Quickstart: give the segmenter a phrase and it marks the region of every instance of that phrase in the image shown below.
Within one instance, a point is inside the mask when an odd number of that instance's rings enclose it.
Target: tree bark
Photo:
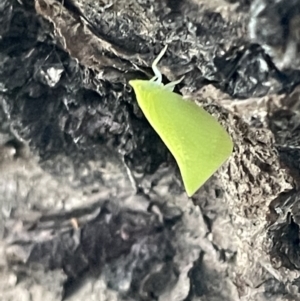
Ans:
[[[299,33],[300,0],[282,1],[244,0],[236,1],[168,0],[154,1],[140,0],[79,0],[2,0],[0,11],[0,198],[1,211],[0,220],[1,239],[0,300],[149,300],[195,301],[199,300],[299,300],[299,246],[299,97],[300,65],[299,60],[300,38]],[[152,75],[151,64],[166,43],[169,48],[159,64],[165,83],[184,77],[175,91],[192,99],[216,117],[232,137],[234,144],[233,154],[214,176],[190,199],[186,196],[175,160],[144,117],[128,84],[129,79],[150,79]]]

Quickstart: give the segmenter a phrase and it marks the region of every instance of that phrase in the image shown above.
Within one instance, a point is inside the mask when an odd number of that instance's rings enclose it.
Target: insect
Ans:
[[[162,82],[162,76],[156,65],[164,54],[167,48],[167,45],[154,61],[152,67],[155,76],[150,80],[131,80],[129,83],[133,88],[136,95],[137,101],[146,118],[175,158],[179,168],[187,195],[191,197],[231,155],[233,148],[233,144],[229,135],[216,119],[193,101],[184,99],[181,95],[173,92],[175,85],[179,83],[182,79],[165,85]]]

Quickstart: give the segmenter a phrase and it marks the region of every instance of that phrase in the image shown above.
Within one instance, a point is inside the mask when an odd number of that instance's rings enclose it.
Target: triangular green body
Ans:
[[[217,120],[202,108],[192,101],[184,100],[181,96],[154,82],[142,80],[134,80],[129,83],[134,89],[138,103],[148,121],[156,131],[175,158],[180,170],[185,188],[188,196],[192,196],[228,158],[232,154],[233,145],[232,141],[225,129],[221,126]]]

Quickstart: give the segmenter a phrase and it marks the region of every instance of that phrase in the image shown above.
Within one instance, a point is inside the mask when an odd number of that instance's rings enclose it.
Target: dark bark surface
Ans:
[[[213,1],[189,0],[116,0],[63,0],[2,0],[0,4],[0,163],[0,300],[45,300],[150,300],[171,301],[300,300],[299,202],[300,168],[299,136],[300,26],[300,0],[279,1],[267,0]],[[166,43],[169,48],[159,64],[165,83],[184,76],[184,80],[177,86],[177,92],[192,98],[219,119],[232,137],[235,146],[231,159],[189,200],[186,196],[175,161],[144,117],[127,80],[152,77],[151,63]]]

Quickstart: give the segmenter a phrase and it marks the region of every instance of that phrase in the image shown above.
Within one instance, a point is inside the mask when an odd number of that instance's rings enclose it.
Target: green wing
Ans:
[[[172,92],[154,82],[136,80],[130,82],[134,89],[136,94],[138,103],[149,122],[161,138],[175,158],[180,170],[185,188],[187,192],[188,196],[192,196],[228,158],[232,154],[233,145],[229,135],[216,119],[192,101],[183,100],[180,95]]]

